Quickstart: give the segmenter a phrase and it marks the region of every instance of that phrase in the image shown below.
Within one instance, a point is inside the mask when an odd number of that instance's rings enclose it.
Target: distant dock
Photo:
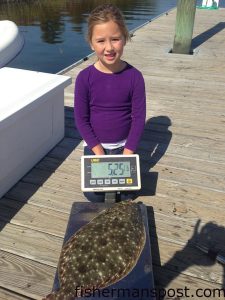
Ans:
[[[124,59],[139,69],[144,74],[147,96],[147,114],[146,127],[138,151],[141,158],[143,188],[135,201],[141,201],[148,206],[149,221],[155,282],[157,288],[166,289],[172,299],[173,290],[180,289],[184,296],[178,299],[186,299],[183,293],[195,299],[225,299],[221,289],[225,287],[225,267],[195,246],[196,242],[211,248],[225,251],[225,82],[225,9],[221,8],[217,10],[197,10],[194,29],[193,43],[194,51],[193,55],[169,54],[173,44],[176,13],[176,8],[135,31],[132,40],[125,48]],[[83,153],[82,142],[78,132],[74,129],[73,110],[73,101],[74,81],[79,71],[95,61],[95,55],[65,73],[73,78],[73,83],[65,90],[65,138],[0,200],[0,299],[15,300],[40,299],[51,291],[53,282],[72,203],[86,200],[80,190],[80,157]]]

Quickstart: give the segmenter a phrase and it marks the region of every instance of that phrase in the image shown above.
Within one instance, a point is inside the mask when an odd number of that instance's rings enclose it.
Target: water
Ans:
[[[6,66],[52,73],[56,73],[84,57],[91,53],[92,51],[85,39],[87,27],[87,17],[91,10],[98,5],[109,2],[110,1],[96,0],[32,0],[27,1],[19,1],[0,3],[0,20],[6,19],[14,21],[18,25],[24,36],[25,40],[25,46],[19,55]],[[131,30],[150,20],[164,12],[176,6],[177,0],[111,0],[110,3],[116,4],[122,11],[125,17],[127,27]]]

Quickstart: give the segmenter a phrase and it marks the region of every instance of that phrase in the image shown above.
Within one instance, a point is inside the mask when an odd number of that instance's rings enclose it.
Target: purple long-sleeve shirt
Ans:
[[[126,139],[125,148],[135,151],[143,131],[145,123],[146,109],[145,84],[141,72],[132,66],[127,64],[126,68],[121,72],[110,74],[99,71],[92,65],[81,71],[77,77],[75,87],[75,119],[76,125],[82,137],[86,142],[91,149],[98,144],[103,143],[115,143]]]

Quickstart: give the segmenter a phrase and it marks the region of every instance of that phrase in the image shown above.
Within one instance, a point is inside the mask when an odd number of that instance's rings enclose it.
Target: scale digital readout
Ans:
[[[136,154],[131,155],[101,155],[81,156],[81,187],[82,191],[113,191],[134,190],[138,190],[141,188],[139,156]]]

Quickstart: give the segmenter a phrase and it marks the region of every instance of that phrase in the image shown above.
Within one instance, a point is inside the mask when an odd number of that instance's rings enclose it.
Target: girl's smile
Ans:
[[[107,22],[95,25],[93,31],[91,43],[91,47],[95,52],[98,58],[98,61],[95,65],[99,70],[108,73],[112,73],[120,71],[124,68],[124,62],[120,59],[123,53],[123,49],[125,45],[125,39],[119,27],[113,20]]]

